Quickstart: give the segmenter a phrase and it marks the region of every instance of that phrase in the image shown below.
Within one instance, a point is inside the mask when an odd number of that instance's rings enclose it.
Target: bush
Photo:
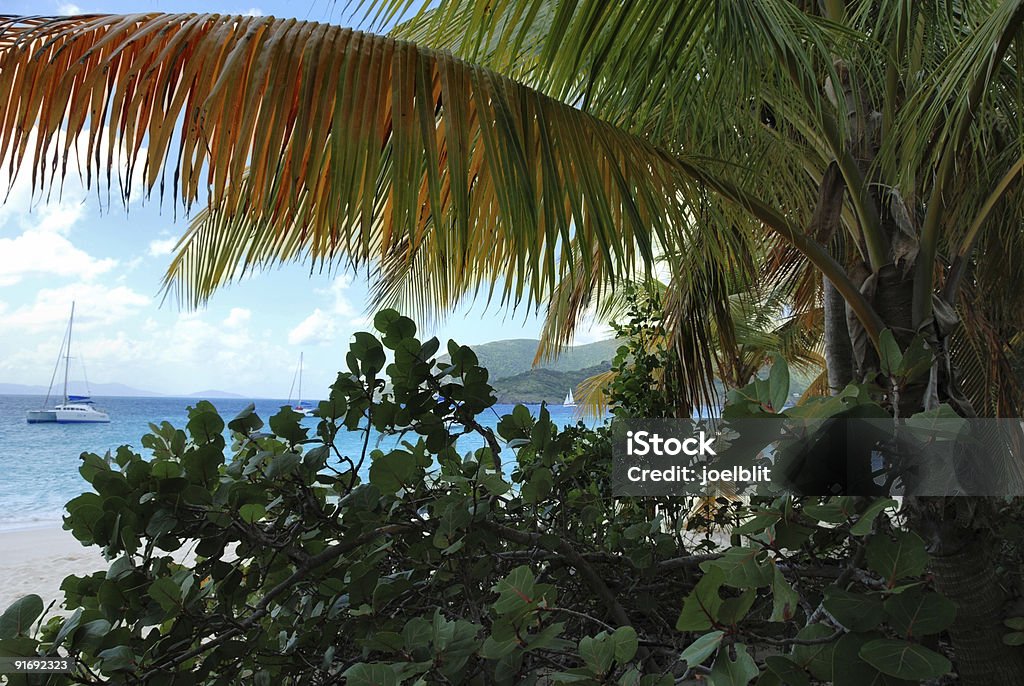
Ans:
[[[36,595],[19,601],[0,618],[0,651],[7,655],[69,655],[79,662],[74,672],[45,683],[245,684],[481,684],[566,683],[671,684],[688,674],[705,673],[713,684],[808,684],[812,678],[840,683],[907,683],[949,671],[935,638],[953,621],[949,603],[924,583],[925,545],[915,534],[898,529],[896,516],[879,517],[894,501],[859,499],[717,501],[707,519],[690,517],[694,501],[681,498],[611,499],[609,430],[554,426],[543,407],[536,419],[521,405],[499,420],[497,435],[477,420],[495,404],[487,374],[469,348],[448,343],[448,362],[437,363],[438,340],[419,341],[413,321],[387,310],[375,317],[376,334],[358,333],[327,401],[321,402],[314,436],[287,407],[264,423],[250,408],[226,423],[205,401],[192,408],[184,430],[163,423],[142,440],[151,460],[125,447],[106,457],[84,454],[81,472],[94,490],[69,501],[65,525],[82,544],[101,546],[110,568],[63,582],[68,616],[38,621],[44,610]],[[334,441],[340,432],[364,432],[361,454],[343,454]],[[778,394],[765,381],[733,398],[756,409],[756,393]],[[732,547],[708,533],[712,522],[731,526]],[[485,447],[461,454],[455,441],[469,435]],[[394,449],[383,450],[370,439],[375,432],[397,438]],[[40,676],[11,675],[11,683],[44,682]]]

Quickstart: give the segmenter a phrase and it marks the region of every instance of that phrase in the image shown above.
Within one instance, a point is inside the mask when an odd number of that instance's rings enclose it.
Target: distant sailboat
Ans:
[[[565,407],[576,407],[576,402],[573,395],[572,389],[570,388],[564,400],[563,405]]]
[[[70,351],[75,306],[72,302],[71,314],[65,335],[42,409],[27,411],[26,422],[31,423],[107,423],[111,420],[108,414],[95,408],[89,395],[68,395],[68,381],[71,356]],[[64,363],[63,403],[47,409],[54,381],[62,359]]]
[[[295,388],[295,382],[297,377],[298,385],[298,402],[292,406],[292,410],[304,416],[313,416],[314,407],[310,404],[305,403],[302,399],[302,382],[303,360],[303,353],[300,353],[300,358],[296,373],[293,377],[292,387],[289,392],[289,404],[291,404],[292,392]]]

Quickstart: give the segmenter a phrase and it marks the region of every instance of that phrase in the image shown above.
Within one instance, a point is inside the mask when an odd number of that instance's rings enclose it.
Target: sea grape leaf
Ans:
[[[779,568],[775,566],[772,586],[773,600],[773,609],[768,621],[777,622],[784,622],[794,618],[798,606],[799,596],[786,579]]]
[[[795,645],[792,650],[791,657],[799,665],[811,673],[814,677],[823,681],[830,681],[832,677],[832,660],[836,642],[825,642],[808,645]],[[797,634],[796,638],[809,641],[825,639],[835,633],[832,628],[823,624],[817,623],[803,627]]]
[[[889,617],[889,624],[897,631],[907,637],[928,635],[941,632],[953,624],[957,611],[955,604],[940,594],[919,588],[915,588],[902,593],[893,595],[885,601],[884,608]]]
[[[691,667],[700,664],[718,649],[724,636],[724,632],[719,630],[711,632],[700,637],[684,650],[679,658],[684,661]]]
[[[853,536],[863,536],[871,533],[873,523],[879,514],[887,508],[897,508],[899,503],[895,500],[890,498],[885,498],[873,502],[858,518],[856,523],[851,526],[850,531]]]
[[[892,639],[878,639],[866,643],[860,650],[860,657],[883,673],[902,679],[919,681],[939,677],[949,672],[953,666],[947,658],[918,644]]]
[[[881,599],[872,594],[851,592],[834,586],[825,589],[824,606],[845,628],[851,631],[866,631],[877,627],[885,618],[885,611]]]
[[[35,594],[31,594],[18,599],[7,608],[0,617],[0,639],[10,639],[20,636],[28,636],[31,626],[42,614],[44,610],[44,605],[41,597]]]
[[[732,659],[727,650],[720,650],[708,678],[709,686],[746,686],[754,678],[758,676],[759,669],[743,644],[735,644],[736,660]]]
[[[868,542],[866,548],[866,559],[868,567],[888,580],[890,587],[894,586],[897,580],[909,577],[915,577],[923,574],[927,563],[927,554],[924,541],[915,533],[908,531],[896,531],[892,538],[882,535],[873,536]]]
[[[723,601],[719,594],[719,590],[724,582],[725,574],[720,567],[712,566],[707,569],[705,573],[685,600],[679,617],[677,621],[676,628],[681,631],[704,631],[712,628],[713,624],[718,620],[718,615]]]
[[[720,568],[723,572],[723,583],[734,588],[753,588],[771,585],[773,577],[773,567],[766,559],[764,551],[760,548],[736,546],[728,549],[721,558],[703,563],[701,567],[706,573],[712,568]]]
[[[789,686],[809,686],[810,682],[810,678],[806,671],[791,659],[785,656],[779,655],[770,655],[765,660],[767,667],[778,677],[780,682]]]

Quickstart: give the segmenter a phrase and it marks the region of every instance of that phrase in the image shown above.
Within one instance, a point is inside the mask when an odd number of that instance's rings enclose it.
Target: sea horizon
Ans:
[[[25,420],[25,411],[38,408],[39,394],[0,394],[0,504],[0,532],[62,524],[64,503],[91,488],[79,473],[80,454],[89,452],[102,455],[126,444],[147,457],[151,453],[141,446],[141,436],[150,432],[149,425],[167,421],[177,428],[184,428],[187,422],[187,408],[205,399],[192,396],[93,396],[98,405],[110,414],[112,422],[101,424],[28,424]],[[290,401],[280,398],[208,398],[227,422],[252,403],[264,422]],[[574,407],[548,405],[552,420],[561,427],[573,424],[580,420]],[[494,429],[501,416],[510,412],[515,404],[497,404],[477,418],[482,425]],[[362,432],[343,433],[339,446],[345,452],[356,452],[362,449]],[[468,435],[460,440],[459,447],[463,452],[483,446]],[[311,416],[301,421],[312,430],[318,419]],[[524,404],[535,417],[541,404]],[[511,453],[504,461],[512,460]]]

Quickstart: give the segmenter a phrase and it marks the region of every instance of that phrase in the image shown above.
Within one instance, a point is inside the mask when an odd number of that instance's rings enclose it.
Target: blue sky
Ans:
[[[162,393],[186,393],[216,388],[257,397],[286,397],[300,350],[305,354],[304,388],[314,397],[325,391],[342,365],[351,333],[366,328],[366,280],[350,275],[310,275],[307,265],[289,265],[251,277],[220,291],[203,311],[183,313],[172,300],[161,304],[160,281],[176,239],[185,230],[187,220],[166,203],[161,207],[156,199],[144,203],[139,192],[127,211],[115,198],[108,207],[83,189],[76,176],[68,176],[61,199],[32,197],[28,174],[20,175],[0,214],[0,382],[43,385],[49,382],[72,300],[76,300],[75,355],[82,358],[92,382],[117,382]],[[345,3],[310,0],[295,2],[193,2],[189,1],[79,2],[0,0],[0,12],[16,14],[73,14],[83,12],[197,11],[284,16],[349,24],[341,14]],[[524,312],[510,313],[479,305],[452,314],[429,333],[472,345],[507,338],[537,337],[541,320]],[[599,326],[576,341],[585,342],[605,337]],[[81,363],[75,363],[71,375],[81,377]],[[5,163],[0,178],[3,189],[7,184]]]

